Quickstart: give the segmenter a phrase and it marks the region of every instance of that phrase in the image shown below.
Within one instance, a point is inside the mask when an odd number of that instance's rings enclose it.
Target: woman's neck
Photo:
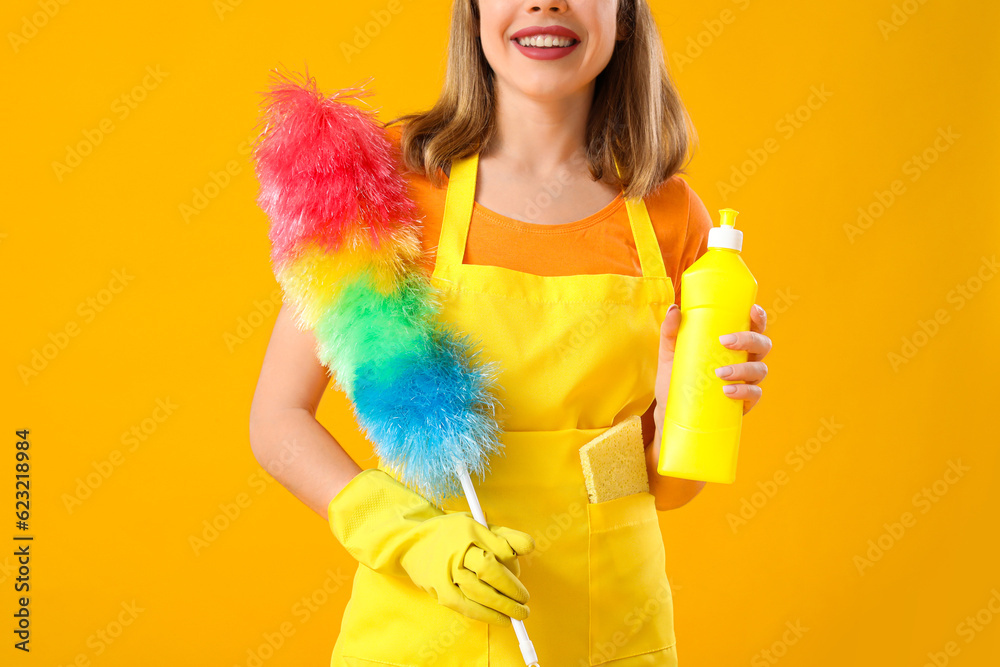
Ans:
[[[497,116],[498,136],[492,151],[479,157],[495,165],[503,165],[503,169],[515,179],[527,181],[550,179],[566,169],[579,173],[581,162],[580,157],[585,155],[586,125],[593,93],[593,85],[570,96],[553,99],[540,99],[526,96],[497,82]]]

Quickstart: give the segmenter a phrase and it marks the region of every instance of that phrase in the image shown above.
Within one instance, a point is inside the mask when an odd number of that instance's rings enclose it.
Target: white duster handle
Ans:
[[[484,527],[489,527],[483,513],[470,476],[465,465],[460,463],[456,469],[468,502],[473,517]],[[535,650],[522,621],[512,618],[511,620],[518,640],[520,649],[525,663],[528,667],[539,667]]]

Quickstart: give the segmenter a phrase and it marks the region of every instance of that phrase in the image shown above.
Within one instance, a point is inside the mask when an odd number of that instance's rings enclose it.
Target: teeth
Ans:
[[[574,40],[567,38],[548,35],[538,35],[525,38],[521,38],[516,41],[523,46],[543,47],[566,47],[572,45]]]

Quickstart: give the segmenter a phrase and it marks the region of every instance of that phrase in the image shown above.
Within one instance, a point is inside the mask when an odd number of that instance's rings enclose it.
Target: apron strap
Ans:
[[[635,199],[625,198],[626,207],[640,263],[642,275],[646,277],[666,278],[665,266],[653,226],[643,199]],[[621,174],[617,159],[615,159],[616,171],[620,179]]]
[[[438,267],[443,266],[453,267],[462,264],[464,257],[468,232],[473,210],[478,160],[478,152],[470,156],[452,161],[450,170],[440,235],[433,275],[438,276]]]
[[[440,235],[433,275],[438,276],[438,266],[457,266],[463,262],[473,210],[479,154],[477,153],[452,161],[448,183]],[[665,265],[644,200],[625,198],[625,204],[640,263],[642,276],[661,278],[666,277]],[[620,177],[617,159],[615,165]]]

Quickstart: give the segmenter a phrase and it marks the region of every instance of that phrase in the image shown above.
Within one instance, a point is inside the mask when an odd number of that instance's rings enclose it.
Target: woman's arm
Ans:
[[[656,510],[665,511],[678,508],[684,505],[696,496],[707,482],[665,476],[661,476],[657,471],[660,452],[661,433],[655,424],[653,415],[656,404],[655,400],[642,418],[645,448],[645,455],[650,488],[650,493],[654,494]],[[649,439],[644,435],[651,432]]]
[[[296,329],[290,308],[283,304],[279,311],[264,358],[260,375],[251,405],[249,431],[251,449],[257,461],[276,480],[326,521],[328,505],[333,498],[361,469],[315,417],[320,400],[329,382],[326,370],[316,357],[316,340],[311,331],[301,332]]]

